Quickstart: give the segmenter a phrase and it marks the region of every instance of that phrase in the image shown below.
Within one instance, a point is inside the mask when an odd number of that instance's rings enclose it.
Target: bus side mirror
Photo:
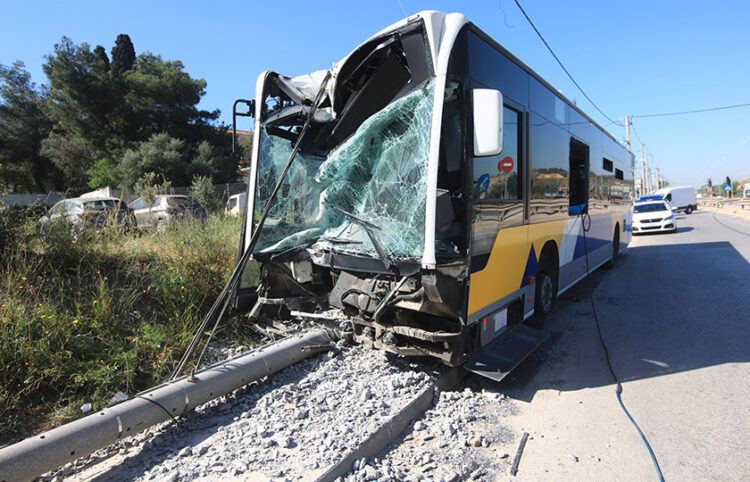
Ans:
[[[500,91],[492,89],[472,89],[474,144],[474,156],[479,157],[498,155],[502,150],[503,138],[503,99]]]

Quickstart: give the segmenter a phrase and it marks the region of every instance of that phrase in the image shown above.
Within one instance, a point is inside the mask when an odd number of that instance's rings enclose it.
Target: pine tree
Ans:
[[[111,68],[114,75],[117,76],[126,71],[132,69],[136,58],[134,47],[129,36],[126,34],[119,34],[111,53],[112,57]]]
[[[94,50],[94,53],[97,58],[100,67],[105,71],[110,71],[110,62],[105,50],[102,46],[98,45]]]

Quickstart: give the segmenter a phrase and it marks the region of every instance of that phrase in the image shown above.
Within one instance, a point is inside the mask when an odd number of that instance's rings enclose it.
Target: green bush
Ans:
[[[209,212],[216,212],[220,210],[222,206],[222,201],[218,196],[216,192],[211,178],[207,176],[196,175],[193,178],[191,189],[192,196]]]

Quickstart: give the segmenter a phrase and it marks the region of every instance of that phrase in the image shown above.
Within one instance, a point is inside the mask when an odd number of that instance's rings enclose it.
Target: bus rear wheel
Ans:
[[[535,285],[534,315],[528,324],[534,328],[543,329],[545,322],[553,308],[556,295],[556,279],[555,264],[551,256],[543,254],[540,261],[536,276]]]
[[[552,277],[545,272],[541,271],[537,276],[536,280],[537,284],[537,288],[535,312],[539,312],[543,316],[547,315],[552,309],[554,297],[554,291]]]
[[[613,234],[612,251],[612,257],[603,265],[607,269],[611,269],[615,267],[617,257],[618,257],[620,245],[619,225],[617,225]]]

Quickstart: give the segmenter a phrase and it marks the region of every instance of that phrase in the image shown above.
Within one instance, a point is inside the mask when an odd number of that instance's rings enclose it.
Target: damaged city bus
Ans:
[[[243,279],[234,304],[251,308],[251,317],[259,322],[324,317],[332,308],[345,315],[345,327],[356,341],[401,355],[435,357],[452,366],[460,365],[499,380],[542,342],[546,334],[533,328],[551,310],[554,298],[603,263],[611,262],[630,240],[633,155],[546,82],[461,15],[426,11],[404,20],[373,36],[331,69],[293,78],[268,71],[259,76],[253,108],[255,133],[241,248],[261,265],[258,284]]]

